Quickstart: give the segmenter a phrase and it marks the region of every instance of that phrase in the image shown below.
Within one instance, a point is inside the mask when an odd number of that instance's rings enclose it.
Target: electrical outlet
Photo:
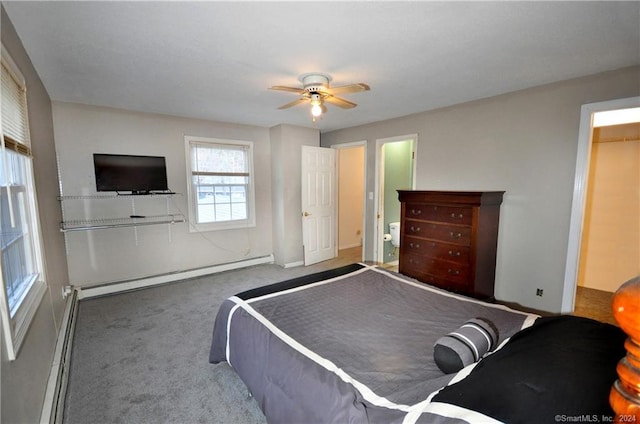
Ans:
[[[539,288],[536,289],[536,294],[537,296],[541,296],[542,298],[543,294],[543,289]]]

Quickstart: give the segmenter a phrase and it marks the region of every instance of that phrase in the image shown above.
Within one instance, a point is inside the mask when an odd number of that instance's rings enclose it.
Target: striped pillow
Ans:
[[[478,361],[497,344],[498,338],[498,332],[493,323],[486,319],[482,318],[474,318],[464,323],[461,327],[437,340],[434,346],[434,358],[437,365],[443,372],[448,374],[457,372],[466,366]]]

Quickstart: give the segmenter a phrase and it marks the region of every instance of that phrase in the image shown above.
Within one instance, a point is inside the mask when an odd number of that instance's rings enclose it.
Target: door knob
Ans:
[[[303,216],[307,217],[308,216],[312,215],[311,214],[305,211],[303,214]]]

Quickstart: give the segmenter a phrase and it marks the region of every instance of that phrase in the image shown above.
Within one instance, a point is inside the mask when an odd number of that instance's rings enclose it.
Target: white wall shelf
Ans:
[[[107,195],[92,195],[58,196],[58,201],[78,204],[73,207],[62,205],[62,215],[63,219],[60,225],[60,232],[81,231],[127,227],[134,227],[150,225],[173,224],[187,222],[182,213],[172,213],[170,209],[170,198],[177,193],[161,193],[157,194],[137,195],[121,195],[117,194]],[[145,206],[146,213],[137,212],[136,202],[143,203],[152,199],[166,199],[164,210],[159,211],[159,203],[151,206],[155,213],[149,214],[149,205]],[[97,217],[98,214],[111,214],[117,214],[117,217]],[[129,206],[123,205],[121,201],[130,202]],[[121,216],[128,212],[129,216]],[[68,215],[74,215],[70,220]]]
[[[147,225],[170,224],[181,223],[185,222],[184,216],[180,214],[175,215],[142,216],[134,218],[112,218],[108,219],[80,220],[66,221],[61,223],[61,232],[92,230],[125,227],[131,227]]]
[[[138,194],[107,194],[85,195],[62,195],[57,197],[58,201],[73,200],[94,200],[117,199],[133,199],[156,198],[168,198],[175,195],[179,195],[181,193],[160,193]]]

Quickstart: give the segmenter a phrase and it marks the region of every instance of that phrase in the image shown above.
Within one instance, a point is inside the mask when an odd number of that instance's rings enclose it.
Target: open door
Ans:
[[[336,158],[334,149],[308,146],[302,146],[302,180],[301,184],[302,192],[302,215],[304,258],[305,266],[334,258],[337,254],[336,235],[336,178]]]

